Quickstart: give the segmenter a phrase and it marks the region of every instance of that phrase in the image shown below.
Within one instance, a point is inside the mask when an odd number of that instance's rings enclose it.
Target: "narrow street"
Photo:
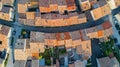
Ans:
[[[41,27],[30,26],[24,25],[16,22],[14,23],[15,22],[10,22],[2,20],[0,20],[0,24],[12,27],[17,26],[23,29],[33,31],[43,32],[50,33],[61,32],[65,32],[70,31],[68,32],[72,31],[79,30],[91,27],[102,24],[105,20],[105,18],[109,17],[108,16],[104,16],[106,17],[103,17],[96,21],[90,21],[84,24],[81,24],[69,26],[57,27],[52,27],[54,28],[50,27],[45,27],[39,26]],[[120,11],[120,7],[117,8],[113,10],[112,11],[113,16],[114,15],[118,13]]]
[[[92,42],[92,46],[91,44],[92,50],[92,54],[91,58],[92,62],[92,67],[97,67],[97,63],[96,59],[99,58],[104,57],[101,50],[100,51],[100,47],[98,43],[99,43],[99,40],[97,39],[93,39]]]
[[[13,34],[13,32],[14,31],[16,31],[15,35],[13,35],[12,36],[14,40],[13,41],[13,42],[10,47],[9,55],[8,62],[6,67],[13,67],[14,63],[13,64],[14,60],[14,48],[16,41],[18,38],[18,37],[21,33],[21,28],[16,26],[14,26],[14,30],[10,32]]]

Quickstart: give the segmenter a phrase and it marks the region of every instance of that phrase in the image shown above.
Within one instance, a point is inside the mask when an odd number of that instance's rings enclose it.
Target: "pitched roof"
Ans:
[[[81,39],[81,35],[80,35],[79,31],[72,31],[74,32],[70,32],[70,37],[71,35],[72,40],[77,40]]]
[[[2,25],[0,32],[0,34],[6,35],[7,36],[10,30],[10,27],[6,26],[4,26]]]
[[[111,24],[109,21],[105,21],[102,25],[104,29],[107,29],[113,26]]]
[[[61,6],[65,6],[66,4],[66,0],[58,0],[58,5]]]
[[[18,14],[19,18],[24,19],[26,19],[27,18],[25,13],[20,13]]]
[[[39,0],[39,6],[42,7],[49,7],[49,0]]]
[[[27,4],[25,3],[30,2],[30,0],[18,0],[18,4]]]
[[[85,29],[84,30],[80,30],[81,40],[86,41],[84,40],[89,40],[90,39],[87,35]]]
[[[90,27],[92,28],[87,28],[86,31],[87,34],[95,32],[97,32],[97,31],[96,27]]]
[[[55,34],[56,33],[45,33],[45,39],[56,39]]]
[[[74,0],[66,0],[67,6],[70,7],[75,5],[75,4]]]
[[[108,3],[104,0],[100,0],[97,2],[99,5],[99,7],[106,5]]]
[[[1,12],[8,13],[9,13],[11,8],[9,7],[3,6],[1,10]]]
[[[109,57],[106,57],[102,58],[98,59],[98,60],[100,67],[112,67],[112,65]]]
[[[33,42],[42,42],[43,43],[45,38],[44,33],[38,32],[31,32],[30,41]],[[38,35],[39,35],[39,36],[38,37]]]

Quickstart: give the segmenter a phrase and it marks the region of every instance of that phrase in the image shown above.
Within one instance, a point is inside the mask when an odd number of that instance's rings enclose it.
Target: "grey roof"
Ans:
[[[19,18],[24,19],[26,19],[26,14],[24,13],[19,13],[18,16],[19,14]]]
[[[25,67],[26,61],[27,60],[15,60],[14,67]]]
[[[73,31],[75,32],[70,32],[70,37],[71,35],[72,40],[76,40],[80,39],[80,35],[79,31]]]
[[[39,60],[32,60],[32,67],[39,67]]]
[[[30,39],[17,39],[17,41],[15,45],[15,49],[24,49],[25,45],[27,49],[28,48],[30,47],[29,40]]]
[[[78,17],[78,18],[82,18],[86,17],[84,13],[83,14],[79,14]]]
[[[96,25],[97,30],[103,30],[103,29],[102,25],[98,25],[97,27]]]
[[[112,65],[109,57],[106,57],[98,59],[98,64],[99,62],[100,67],[112,67]]]
[[[99,2],[98,0],[98,3],[100,7],[105,5],[106,4],[108,3],[104,0],[100,0]]]
[[[30,0],[18,0],[18,3],[21,4],[27,4],[25,3],[30,2]]]
[[[90,38],[86,35],[86,31],[85,30],[81,30],[82,41],[83,40],[90,40]]]
[[[40,32],[31,32],[31,34],[30,41],[33,42],[42,42],[43,43],[45,38],[44,33]]]
[[[10,28],[10,27],[2,25],[0,32],[0,34],[3,34],[7,36],[9,32]]]
[[[10,12],[10,7],[3,6],[1,10],[1,12],[8,13]]]

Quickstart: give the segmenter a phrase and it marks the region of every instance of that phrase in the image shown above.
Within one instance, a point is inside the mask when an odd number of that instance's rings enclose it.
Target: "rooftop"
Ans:
[[[107,21],[102,24],[102,25],[104,29],[108,29],[108,28],[112,27],[111,23],[108,21]]]
[[[114,58],[110,59],[109,57],[106,57],[98,59],[98,63],[100,67],[112,67],[116,65],[116,67],[119,67],[119,63],[118,63],[117,59]]]
[[[9,7],[3,6],[1,10],[1,12],[5,13],[9,13],[11,8]]]
[[[30,48],[29,39],[17,39],[17,41],[15,45],[15,49],[21,49]]]
[[[14,67],[25,67],[26,61],[27,60],[15,60]]]
[[[45,34],[41,32],[31,32],[30,41],[33,42],[44,42],[45,36]],[[39,35],[39,36],[38,37],[38,35]]]
[[[70,32],[70,37],[71,35],[72,40],[77,40],[81,39],[81,35],[80,35],[79,31],[72,31],[74,32]]]
[[[85,67],[85,65],[83,61],[78,60],[78,61],[75,62],[75,67]]]

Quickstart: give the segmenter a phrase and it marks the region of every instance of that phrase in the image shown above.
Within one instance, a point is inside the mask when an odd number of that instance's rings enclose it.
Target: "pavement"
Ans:
[[[97,64],[97,63],[96,59],[99,58],[104,57],[102,52],[98,43],[99,43],[99,40],[95,39],[93,39],[91,43],[93,44],[91,44],[92,50],[92,54],[91,58],[92,62],[92,67],[98,67]]]

